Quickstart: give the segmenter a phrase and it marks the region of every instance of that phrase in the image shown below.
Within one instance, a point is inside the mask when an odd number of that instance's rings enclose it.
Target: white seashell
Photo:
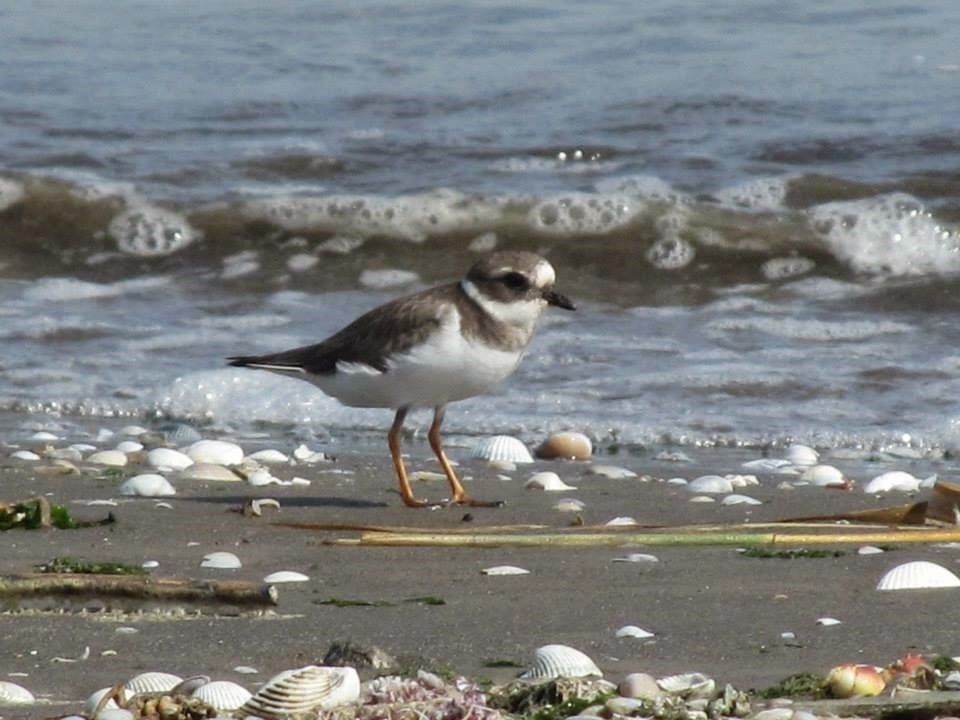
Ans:
[[[37,461],[42,458],[36,453],[31,451],[23,450],[19,450],[12,453],[10,457],[13,458],[28,461]]]
[[[244,454],[242,448],[238,445],[232,442],[217,440],[201,440],[187,447],[186,454],[196,463],[207,463],[225,465],[237,465],[243,462]]]
[[[264,464],[286,464],[290,462],[290,458],[286,454],[274,449],[265,449],[255,452],[247,457],[251,459]]]
[[[181,470],[194,464],[194,461],[187,454],[168,448],[157,448],[150,450],[147,454],[147,462],[151,467],[158,468],[168,468],[172,470]]]
[[[326,455],[322,452],[310,450],[305,444],[301,444],[295,449],[293,454],[296,459],[301,462],[310,464],[325,461],[327,460]]]
[[[883,549],[875,546],[868,546],[861,546],[857,551],[859,555],[870,555],[881,554],[885,552]]]
[[[206,463],[197,463],[186,468],[180,473],[179,477],[184,479],[191,480],[222,482],[236,482],[241,480],[242,478],[229,468],[221,465]]]
[[[103,450],[92,454],[86,458],[86,462],[96,464],[118,467],[124,467],[128,462],[128,458],[125,453],[117,450]]]
[[[119,442],[114,449],[120,452],[127,454],[141,451],[144,447],[142,443],[130,440],[128,440]]]
[[[138,674],[125,682],[123,687],[128,697],[143,693],[163,692],[171,690],[183,681],[182,677],[169,673],[152,671]]]
[[[30,691],[23,687],[14,683],[7,681],[0,681],[0,706],[11,704],[27,704],[35,702],[35,697]]]
[[[86,715],[92,717],[104,696],[114,689],[111,687],[106,687],[92,693],[85,701],[84,708]],[[112,709],[120,708],[113,698],[105,703],[103,710]],[[97,715],[98,718],[103,716]]]
[[[758,505],[762,504],[762,501],[746,495],[738,494],[732,494],[723,498],[720,504],[726,506],[735,505]]]
[[[58,436],[47,431],[37,431],[30,436],[29,441],[36,443],[41,443],[54,442],[60,439]]]
[[[577,489],[576,487],[568,485],[560,479],[556,472],[545,471],[536,473],[529,478],[523,487],[530,489],[537,489],[551,492]]]
[[[618,691],[621,696],[625,698],[639,698],[652,700],[662,695],[663,691],[659,687],[653,677],[644,673],[629,673],[623,679],[618,687]]]
[[[689,484],[688,480],[684,478],[680,477],[673,477],[675,478],[670,478],[665,481],[667,485],[684,486]]]
[[[629,469],[610,465],[591,465],[585,469],[585,475],[594,475],[610,479],[625,479],[637,477],[637,473]]]
[[[488,462],[490,467],[501,472],[511,472],[516,471],[517,465],[515,462],[499,460],[493,460]],[[507,480],[512,479],[502,475],[498,477],[502,478],[506,477]]]
[[[960,586],[960,578],[948,569],[938,564],[926,561],[913,561],[896,566],[886,573],[878,583],[877,589],[883,591],[907,589],[936,588],[955,587]]]
[[[96,716],[96,720],[136,720],[136,717],[133,712],[127,709],[118,707],[108,709],[104,709]]]
[[[112,439],[116,435],[113,431],[106,428],[100,428],[95,438],[95,442],[100,443],[104,443]]]
[[[171,510],[173,509],[173,505],[167,502],[157,502],[153,505],[155,509],[166,509]]]
[[[834,618],[828,617],[821,617],[816,620],[816,624],[823,626],[833,626],[837,625],[842,624],[842,621]]]
[[[359,698],[360,686],[356,671],[350,667],[325,667],[313,665],[282,672],[263,685],[239,710],[241,714],[268,717],[283,717],[310,713],[319,709],[329,709],[356,702]]]
[[[82,453],[75,448],[71,447],[61,448],[52,450],[46,453],[47,458],[57,460],[65,460],[73,462],[78,462],[82,460]]]
[[[619,516],[613,518],[605,523],[605,525],[617,527],[618,526],[635,526],[639,524],[635,518],[628,516]]]
[[[777,472],[791,464],[789,460],[778,458],[761,458],[745,462],[740,465],[745,469],[753,471],[766,472]]]
[[[660,561],[655,555],[644,553],[631,553],[625,556],[613,558],[614,563],[615,562],[646,563],[655,563]]]
[[[208,705],[218,710],[232,711],[241,707],[252,697],[252,693],[242,686],[234,682],[221,680],[209,682],[200,686],[193,691],[192,696],[202,701]]]
[[[815,486],[842,485],[845,481],[843,474],[839,469],[830,465],[818,464],[807,467],[800,475],[800,480]]]
[[[715,689],[715,681],[711,678],[700,673],[692,672],[657,679],[657,683],[660,688],[673,695],[685,698],[711,698]]]
[[[265,468],[260,468],[248,474],[247,479],[248,484],[255,487],[265,486],[271,484],[284,484],[281,480],[270,473],[270,471]]]
[[[204,568],[217,569],[237,569],[243,566],[239,559],[234,553],[219,551],[205,555],[200,566]]]
[[[563,512],[581,512],[585,507],[585,503],[577,499],[571,498],[564,498],[553,506],[554,509]]]
[[[712,494],[725,494],[733,492],[733,484],[729,478],[716,475],[706,475],[695,478],[686,487],[690,492]]]
[[[130,425],[122,428],[117,434],[133,437],[138,437],[148,432],[148,430],[142,426]]]
[[[497,435],[486,439],[475,445],[471,452],[470,457],[487,461],[508,462],[519,464],[533,463],[534,459],[528,449],[520,440],[511,436]]]
[[[250,666],[237,666],[233,668],[234,672],[241,674],[258,674],[259,672],[257,669]]]
[[[755,486],[759,485],[759,480],[755,475],[749,474],[728,474],[724,476],[727,480],[729,480],[733,488],[741,488],[749,486]]]
[[[176,491],[166,478],[157,474],[147,473],[130,477],[119,486],[120,494],[128,496],[155,497],[176,495]]]
[[[791,464],[800,466],[815,465],[819,458],[819,453],[814,449],[808,446],[800,444],[791,444],[786,450],[785,457]]]
[[[293,571],[277,571],[264,577],[263,582],[270,584],[301,582],[309,581],[309,577],[307,575]]]
[[[635,625],[626,625],[615,631],[615,636],[619,638],[627,638],[625,637],[640,639],[644,639],[654,637],[654,633],[645,630]]]
[[[482,575],[497,576],[520,575],[530,574],[529,570],[517,566],[507,565],[502,565],[498,566],[493,566],[481,570]]]
[[[870,494],[893,491],[910,492],[915,492],[919,490],[921,480],[909,473],[901,471],[891,471],[880,475],[872,479],[864,488],[865,493]]]
[[[557,644],[549,644],[536,649],[534,653],[534,661],[531,667],[521,675],[521,679],[538,680],[548,680],[558,678],[571,678],[592,676],[603,677],[602,672],[589,657],[580,651],[568,646]]]
[[[154,568],[159,567],[160,562],[153,560],[147,560],[140,564],[145,569],[150,569]]]
[[[716,499],[707,495],[697,495],[692,497],[689,502],[694,503],[715,503]]]

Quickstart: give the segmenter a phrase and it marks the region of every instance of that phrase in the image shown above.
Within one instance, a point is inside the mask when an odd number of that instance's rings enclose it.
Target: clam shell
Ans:
[[[885,552],[882,548],[870,545],[866,545],[861,547],[857,551],[859,555],[872,555],[881,554]]]
[[[563,512],[582,512],[586,507],[584,502],[574,498],[563,498],[553,506],[553,509]]]
[[[800,475],[800,480],[816,486],[839,485],[843,484],[845,481],[843,474],[838,468],[830,465],[819,464],[807,467]]]
[[[626,625],[615,631],[615,636],[619,638],[631,638],[644,639],[654,637],[654,633],[645,630],[635,625]]]
[[[180,473],[179,477],[189,480],[195,480],[221,482],[236,482],[241,480],[240,476],[230,469],[222,465],[207,463],[198,463],[186,468]]]
[[[131,440],[125,440],[117,444],[114,449],[120,452],[127,454],[141,451],[144,447],[142,443]]]
[[[875,477],[864,487],[864,493],[871,494],[882,492],[898,491],[905,492],[915,492],[919,490],[921,480],[909,473],[901,471],[891,471]]]
[[[696,478],[688,483],[686,487],[690,492],[710,494],[725,494],[733,492],[733,484],[729,478],[716,475],[705,475]]]
[[[482,574],[492,576],[523,575],[530,574],[529,570],[517,566],[507,565],[500,565],[486,568],[481,570]]]
[[[148,432],[146,428],[136,425],[128,425],[130,426],[125,426],[118,431],[118,434],[133,437],[138,437]]]
[[[0,681],[0,705],[15,704],[26,704],[35,702],[35,697],[30,691],[23,687],[14,683],[7,681]]]
[[[511,436],[497,435],[481,441],[471,451],[471,457],[489,462],[510,462],[520,464],[534,462],[533,458],[526,446],[518,439]]]
[[[217,440],[201,440],[188,447],[186,454],[196,463],[207,463],[225,465],[238,465],[243,461],[244,455],[242,448],[238,445],[232,442]]]
[[[639,524],[635,518],[628,516],[617,516],[606,522],[605,525],[617,527],[618,526],[635,526]]]
[[[147,473],[134,476],[123,482],[119,487],[120,494],[129,496],[156,497],[171,496],[176,494],[176,490],[167,479],[158,474]]]
[[[736,505],[757,505],[762,504],[762,501],[747,495],[739,494],[732,494],[723,498],[720,504],[725,506]]]
[[[277,571],[266,576],[262,579],[265,583],[272,584],[298,582],[305,582],[309,581],[309,577],[305,574],[293,571]]]
[[[581,432],[560,432],[551,435],[542,442],[535,452],[537,457],[545,459],[560,459],[583,460],[589,459],[592,455],[592,444],[589,438]]]
[[[627,479],[637,477],[637,473],[626,468],[610,465],[591,465],[584,470],[584,475],[594,475],[610,479]]]
[[[533,474],[523,486],[529,489],[538,489],[550,492],[578,489],[574,486],[568,485],[560,479],[556,472],[545,471]]]
[[[84,705],[85,713],[88,716],[93,716],[100,702],[106,694],[112,691],[113,687],[106,687],[96,691],[87,698]],[[115,700],[111,699],[105,703],[103,709],[115,709],[119,708]]]
[[[37,461],[41,459],[37,453],[31,451],[25,450],[19,450],[14,452],[9,456],[13,458],[26,461]]]
[[[124,467],[128,462],[127,455],[123,452],[116,450],[103,450],[92,454],[86,458],[86,462],[90,463],[116,467]]]
[[[655,563],[660,561],[655,555],[644,553],[631,553],[625,556],[613,558],[612,561],[617,562],[644,563]]]
[[[187,454],[168,448],[156,448],[147,452],[147,462],[151,467],[158,468],[168,468],[172,470],[181,470],[194,464],[194,461]]]
[[[926,561],[913,561],[896,566],[886,573],[880,580],[877,586],[877,590],[885,591],[907,589],[935,588],[956,587],[960,586],[960,578],[948,569],[938,564]]]
[[[284,464],[289,463],[290,459],[287,455],[278,450],[272,449],[264,449],[247,456],[251,459],[264,464]]]
[[[241,685],[231,681],[213,681],[199,686],[192,694],[192,697],[199,699],[215,709],[230,711],[238,709],[252,697],[252,693]]]
[[[685,698],[707,698],[713,695],[716,685],[713,679],[701,673],[691,672],[661,678],[657,680],[658,687],[673,695]]]
[[[800,444],[791,444],[786,450],[785,457],[791,464],[800,466],[815,465],[819,458],[819,453],[814,449],[808,446]]]
[[[171,690],[183,681],[181,677],[170,673],[153,671],[138,674],[126,681],[123,686],[128,698],[133,695],[144,693],[163,692]]]
[[[219,551],[205,555],[201,563],[201,568],[222,569],[239,569],[243,565],[236,555],[229,552]]]
[[[521,675],[521,679],[536,680],[548,680],[558,678],[572,678],[594,676],[603,678],[603,673],[587,655],[574,648],[559,644],[549,644],[536,649],[534,653],[534,661],[531,667]]]
[[[359,698],[359,679],[355,670],[350,667],[326,667],[313,665],[282,672],[263,685],[240,709],[240,713],[271,718],[307,713],[320,709],[329,709],[356,702]]]

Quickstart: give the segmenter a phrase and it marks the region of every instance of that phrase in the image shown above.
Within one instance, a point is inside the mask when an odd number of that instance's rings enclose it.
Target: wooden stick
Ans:
[[[148,601],[153,600],[172,602],[221,603],[240,605],[277,605],[278,593],[273,585],[232,580],[218,581],[121,575],[44,573],[13,576],[0,576],[0,598],[13,596],[52,595],[74,596],[79,595],[124,597]]]

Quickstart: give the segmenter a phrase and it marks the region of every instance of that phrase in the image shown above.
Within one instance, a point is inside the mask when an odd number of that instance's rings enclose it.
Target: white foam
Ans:
[[[534,204],[527,214],[527,220],[530,226],[538,232],[558,236],[565,236],[583,234],[596,235],[609,233],[630,224],[647,206],[644,201],[623,195],[602,195],[582,193],[571,193],[561,196],[544,199]]]
[[[758,331],[769,335],[805,341],[845,341],[862,340],[880,335],[912,333],[916,328],[908,324],[889,321],[837,321],[803,320],[788,318],[751,317],[747,318],[725,318],[709,322],[707,326],[709,334],[716,335],[717,331],[724,335],[746,331]]]
[[[769,212],[783,211],[788,186],[792,176],[783,177],[758,178],[724,189],[712,194],[720,204],[742,210]]]
[[[895,193],[862,200],[828,203],[809,210],[812,226],[839,260],[848,263],[854,271],[886,275],[918,275],[954,273],[960,270],[960,239],[956,227],[937,221],[918,199],[906,194]]]
[[[147,276],[113,283],[99,283],[84,281],[73,278],[50,278],[37,280],[24,290],[22,298],[30,302],[65,301],[73,301],[108,298],[144,292],[150,292],[169,285],[171,281],[169,277],[155,276]]]
[[[158,257],[173,254],[187,247],[200,237],[201,233],[190,225],[186,217],[178,213],[152,205],[142,200],[130,200],[127,209],[112,219],[106,232],[116,241],[118,249],[124,253],[141,257]]]
[[[369,269],[361,272],[359,279],[359,284],[363,287],[371,289],[381,290],[414,284],[420,280],[419,276],[415,272],[398,269],[387,269],[375,270]]]
[[[22,184],[9,178],[4,178],[0,177],[0,213],[21,200],[24,195],[24,188]]]

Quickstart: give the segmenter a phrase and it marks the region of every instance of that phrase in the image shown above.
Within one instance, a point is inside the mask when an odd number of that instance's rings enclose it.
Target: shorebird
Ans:
[[[530,252],[495,252],[475,263],[461,280],[396,299],[371,310],[325,340],[315,344],[266,355],[229,357],[229,365],[262,369],[306,380],[347,406],[395,409],[396,413],[387,439],[403,502],[410,507],[424,507],[433,504],[414,496],[401,454],[401,431],[408,412],[414,408],[433,408],[433,418],[427,437],[451,487],[450,503],[483,506],[499,505],[473,499],[463,487],[442,447],[441,428],[447,404],[487,392],[516,369],[534,333],[538,319],[548,305],[573,311],[574,303],[554,289],[556,274],[548,260]]]

